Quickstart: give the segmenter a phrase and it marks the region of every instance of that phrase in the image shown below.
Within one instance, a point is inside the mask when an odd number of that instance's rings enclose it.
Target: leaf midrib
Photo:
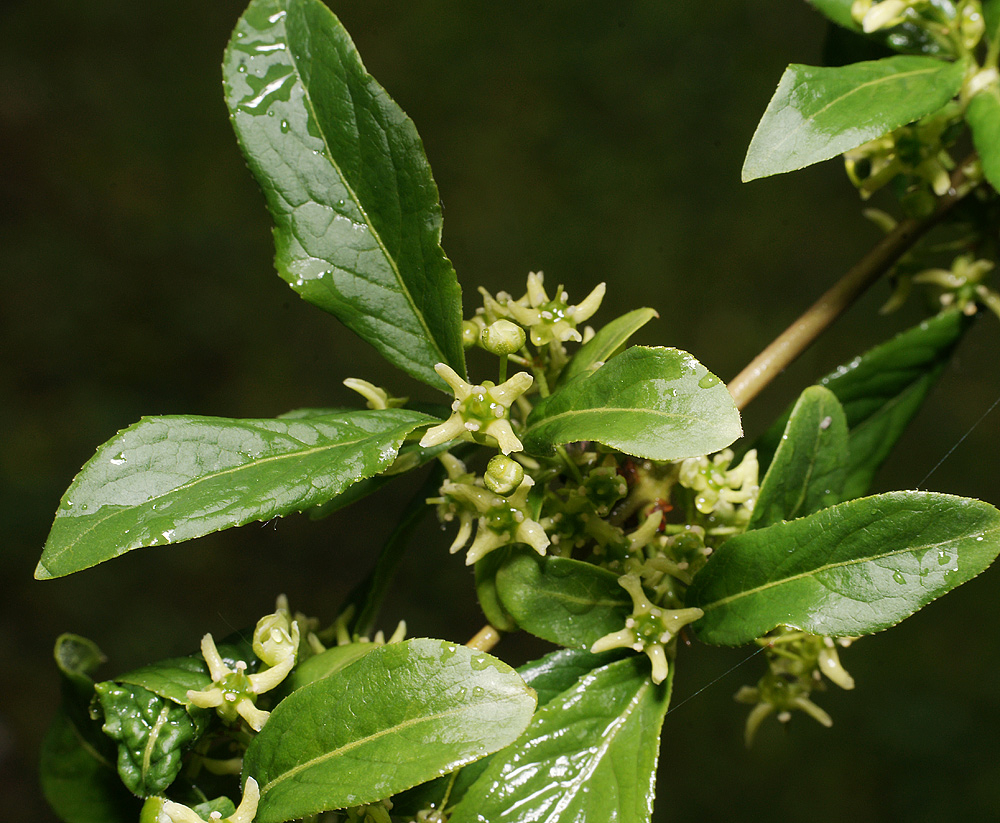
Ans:
[[[385,259],[388,263],[401,292],[410,306],[435,354],[440,357],[440,362],[448,361],[426,322],[423,311],[419,310],[415,301],[402,276],[396,260],[389,252],[379,232],[371,220],[358,195],[335,159],[324,128],[316,113],[309,88],[304,79],[288,37],[287,22],[283,20],[282,25],[283,38],[288,46],[287,56],[296,74],[296,79],[302,87],[304,104],[315,122],[325,149],[325,157],[333,168],[345,187],[351,200],[364,218],[366,226],[377,243]],[[350,94],[351,107],[357,107],[354,95]],[[343,76],[344,86],[348,87],[346,71]],[[292,3],[286,4],[286,10]],[[328,13],[333,16],[332,12],[327,9]],[[360,132],[357,141],[360,142]]]
[[[928,66],[927,68],[917,69],[904,72],[899,72],[862,83],[861,85],[852,87],[849,91],[835,98],[819,109],[806,117],[798,127],[787,132],[783,138],[772,144],[771,153],[775,153],[790,139],[800,133],[806,125],[820,116],[831,107],[868,88],[882,83],[906,78],[926,73],[940,72],[941,66]],[[796,87],[802,85],[801,81]],[[784,108],[789,108],[787,104]]]
[[[919,551],[928,551],[938,547],[952,545],[964,539],[971,537],[973,533],[966,533],[954,538],[934,543],[908,547],[883,553],[825,565],[774,581],[770,581],[750,589],[744,590],[700,606],[705,613],[716,608],[759,593],[831,570],[866,563],[872,563],[879,560]],[[981,531],[981,536],[1000,532],[1000,526]]]
[[[385,736],[424,724],[463,714],[481,706],[514,699],[517,695],[508,694],[501,697],[477,703],[467,703],[444,711],[407,720],[345,744],[334,750],[326,752],[285,771],[265,784],[260,791],[263,798],[269,790],[305,770],[324,763],[335,757],[343,755],[365,744],[376,741]]]
[[[266,463],[284,459],[301,459],[326,450],[357,445],[378,435],[371,435],[351,440],[328,444],[300,451],[289,452],[253,460],[244,464],[197,477],[164,493],[148,499],[136,505],[118,509],[109,513],[103,517],[98,517],[98,511],[88,515],[71,515],[75,517],[96,518],[89,527],[78,533],[73,541],[64,545],[59,552],[53,554],[49,561],[57,559],[77,546],[84,538],[109,520],[120,515],[128,514],[182,491],[195,487],[200,483],[237,473],[242,470],[256,468]],[[389,431],[395,432],[398,437],[398,428]],[[71,517],[63,514],[60,518]],[[129,477],[139,476],[139,472]]]
[[[568,807],[571,801],[575,799],[582,789],[586,781],[603,763],[612,744],[627,725],[633,713],[640,704],[645,693],[651,686],[651,681],[646,677],[630,700],[625,710],[619,713],[616,719],[620,721],[610,734],[603,735],[599,746],[593,750],[593,757],[589,758],[587,768],[579,771],[571,789],[567,790],[563,800],[557,804],[555,811],[559,812]]]

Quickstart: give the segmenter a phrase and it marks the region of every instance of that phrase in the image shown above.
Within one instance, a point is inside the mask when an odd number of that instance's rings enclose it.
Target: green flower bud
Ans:
[[[484,349],[498,356],[506,356],[518,351],[525,343],[526,337],[525,331],[521,327],[510,321],[502,319],[496,321],[483,329],[481,333],[480,340]]]
[[[482,320],[479,324],[473,320],[465,320],[462,324],[462,339],[463,347],[467,349],[476,345],[480,339],[481,327]]]
[[[484,482],[487,488],[495,493],[505,495],[519,486],[524,477],[524,471],[521,465],[514,460],[504,455],[496,455],[489,462],[484,478]]]

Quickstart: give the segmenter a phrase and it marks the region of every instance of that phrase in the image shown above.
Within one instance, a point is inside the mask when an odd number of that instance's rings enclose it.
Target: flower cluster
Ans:
[[[697,608],[667,609],[657,607],[647,598],[638,575],[631,573],[621,576],[618,582],[629,594],[633,601],[633,613],[625,620],[625,628],[600,638],[591,646],[591,653],[597,653],[618,648],[630,648],[637,652],[644,652],[652,662],[652,681],[657,684],[665,680],[669,672],[666,648],[684,626],[702,617],[703,611]]]
[[[571,341],[582,342],[583,337],[576,327],[591,317],[599,308],[604,296],[606,287],[604,283],[598,284],[582,302],[576,305],[570,305],[568,295],[560,284],[556,291],[555,297],[550,299],[544,288],[542,272],[532,273],[527,277],[527,293],[516,301],[506,292],[499,292],[495,298],[484,289],[479,289],[484,299],[483,313],[488,324],[498,319],[511,319],[528,330],[532,344],[538,347]]]
[[[680,463],[677,479],[680,486],[693,492],[693,507],[702,516],[708,535],[729,535],[742,531],[749,520],[759,491],[759,466],[755,450],[748,451],[738,466],[730,467],[734,457],[732,450],[726,449],[710,457],[706,456],[686,459]]]
[[[823,688],[822,675],[844,689],[854,689],[854,680],[842,666],[837,651],[837,643],[848,646],[850,639],[836,641],[832,638],[784,628],[780,628],[771,634],[756,641],[766,648],[769,669],[755,687],[743,686],[735,696],[736,701],[754,706],[746,720],[745,741],[750,746],[761,723],[773,713],[782,724],[789,722],[793,711],[802,711],[826,727],[833,725],[829,714],[810,700],[811,691]]]

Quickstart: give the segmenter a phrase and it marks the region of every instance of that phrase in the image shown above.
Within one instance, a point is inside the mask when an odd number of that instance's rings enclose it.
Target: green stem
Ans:
[[[564,462],[570,473],[579,484],[583,484],[583,477],[574,461],[570,458],[563,445],[559,445],[554,448]]]
[[[498,385],[503,383],[507,380],[508,360],[506,355],[503,355],[500,360]]]
[[[902,221],[878,243],[836,283],[743,369],[728,385],[737,406],[741,410],[793,361],[876,281],[885,273],[925,234],[940,221],[951,208],[976,187],[966,179],[966,171],[976,158],[972,155],[960,164],[952,176],[952,186],[948,193],[939,199],[937,208],[931,216],[920,220],[908,219]]]

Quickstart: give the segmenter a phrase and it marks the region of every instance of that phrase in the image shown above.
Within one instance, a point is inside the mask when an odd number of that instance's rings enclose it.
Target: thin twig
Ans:
[[[501,638],[500,632],[490,624],[485,624],[465,645],[469,648],[484,652],[490,652],[497,644]]]
[[[970,165],[976,158],[972,155],[960,164],[953,173],[950,191],[939,199],[937,208],[931,216],[920,220],[908,219],[902,221],[882,239],[830,289],[744,368],[728,385],[737,406],[741,410],[782,371],[807,349],[809,345],[886,272],[926,233],[940,221],[949,210],[976,187],[966,178]]]

